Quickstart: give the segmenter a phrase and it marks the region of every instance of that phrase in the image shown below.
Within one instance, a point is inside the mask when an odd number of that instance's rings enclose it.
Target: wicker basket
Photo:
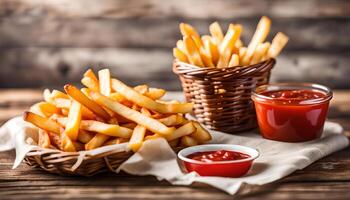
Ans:
[[[198,121],[204,124],[210,129],[217,130],[229,133],[235,133],[254,128],[257,126],[254,106],[251,100],[251,91],[257,86],[268,83],[271,70],[275,64],[275,59],[269,59],[269,60],[253,65],[222,69],[214,68],[202,68],[175,60],[173,66],[173,70],[180,78],[187,102],[194,102],[194,114]]]
[[[63,152],[59,150],[49,149],[40,148],[38,147],[28,153],[24,159],[27,164],[35,168],[40,168],[51,173],[68,176],[76,175],[77,176],[91,176],[99,173],[108,171],[115,172],[118,167],[125,161],[133,155],[133,151],[125,152],[121,152],[109,151],[98,155],[92,156],[86,155],[82,155],[77,152]],[[74,166],[80,158],[82,163],[78,166]],[[183,148],[178,147],[173,150],[177,152]]]

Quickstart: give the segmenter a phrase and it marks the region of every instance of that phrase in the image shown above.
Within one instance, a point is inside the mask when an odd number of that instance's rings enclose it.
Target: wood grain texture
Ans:
[[[233,1],[229,0],[194,0],[190,1],[184,0],[169,0],[165,1],[159,0],[145,0],[141,1],[135,0],[75,0],[73,4],[71,0],[52,0],[48,1],[34,0],[4,0],[0,2],[0,15],[29,14],[33,15],[42,14],[46,14],[52,16],[57,16],[87,18],[101,17],[106,18],[124,18],[137,17],[156,18],[181,17],[202,19],[205,18],[216,18],[229,19],[239,17],[261,16],[267,13],[272,16],[277,17],[316,17],[325,16],[329,17],[350,16],[350,6],[349,1],[345,0],[258,0],[237,0]]]
[[[0,76],[0,87],[59,87],[68,82],[76,83],[80,81],[82,74],[87,68],[91,67],[97,70],[104,67],[110,68],[113,75],[129,83],[137,84],[146,83],[156,87],[162,87],[171,90],[180,90],[180,83],[177,76],[172,71],[172,63],[173,59],[170,49],[160,50],[113,48],[44,48],[33,47],[29,48],[14,48],[8,49],[0,54],[1,65]],[[275,67],[272,72],[272,81],[304,81],[320,83],[331,87],[346,88],[350,88],[350,82],[347,80],[350,75],[350,68],[347,66],[350,61],[349,52],[334,53],[299,51],[290,51],[282,53],[278,59]]]
[[[175,44],[177,40],[181,38],[178,26],[180,22],[186,22],[191,24],[198,29],[201,34],[208,34],[208,25],[216,19],[211,18],[203,19],[173,18],[165,18],[149,19],[145,18],[135,19],[102,19],[98,18],[88,19],[73,18],[73,19],[38,16],[19,15],[21,16],[6,17],[0,18],[0,48],[21,47],[96,47],[150,48],[172,48]],[[272,28],[268,40],[271,40],[275,34],[279,31],[286,33],[291,38],[286,50],[322,50],[331,52],[349,49],[350,40],[348,36],[350,32],[350,21],[348,17],[332,18],[322,18],[272,18]],[[226,31],[229,23],[241,23],[244,28],[242,38],[246,45],[249,42],[252,36],[260,16],[258,17],[246,18],[218,19]]]

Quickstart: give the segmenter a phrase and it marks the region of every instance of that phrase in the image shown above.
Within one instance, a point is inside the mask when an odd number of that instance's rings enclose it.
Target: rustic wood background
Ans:
[[[172,90],[179,90],[180,86],[176,76],[171,71],[172,58],[171,49],[180,37],[178,26],[179,22],[188,22],[195,26],[202,34],[208,32],[207,27],[212,21],[217,20],[226,28],[229,22],[238,22],[243,24],[245,28],[243,33],[246,44],[251,36],[257,22],[261,15],[267,15],[273,19],[272,35],[278,31],[282,31],[289,35],[291,39],[286,49],[279,58],[272,77],[272,81],[305,81],[322,83],[337,88],[350,88],[350,0],[189,0],[142,0],[46,0],[0,0],[0,88],[13,87],[57,87],[66,82],[78,82],[83,71],[89,67],[98,68],[107,67],[111,68],[114,75],[132,84],[145,82]]]

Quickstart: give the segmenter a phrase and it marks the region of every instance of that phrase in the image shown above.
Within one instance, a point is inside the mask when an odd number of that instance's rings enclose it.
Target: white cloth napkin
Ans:
[[[255,161],[251,170],[246,176],[239,178],[207,177],[203,177],[199,176],[195,173],[186,174],[182,172],[178,164],[176,155],[164,139],[149,140],[145,142],[138,152],[131,157],[120,166],[117,172],[121,170],[134,175],[154,175],[160,180],[164,179],[175,185],[189,185],[194,182],[200,182],[205,183],[222,190],[230,194],[236,194],[242,186],[250,186],[266,184],[282,178],[290,174],[296,170],[301,169],[309,165],[313,162],[323,157],[348,146],[349,142],[347,138],[341,134],[343,130],[339,124],[326,122],[323,137],[317,140],[301,143],[287,143],[279,142],[263,139],[255,131],[239,135],[231,135],[215,131],[210,131],[213,137],[212,143],[238,144],[253,147],[259,150],[261,154],[259,158]],[[38,148],[34,145],[37,138],[37,129],[31,125],[25,122],[19,117],[9,121],[0,128],[0,151],[4,151],[16,148],[16,157],[13,168],[16,168],[31,149]],[[73,167],[73,169],[79,166],[86,155],[93,155],[114,149],[118,149],[122,151],[128,150],[126,143],[123,144],[108,146],[88,151],[84,151],[80,153],[80,158]],[[244,187],[245,190],[249,189],[249,187]]]

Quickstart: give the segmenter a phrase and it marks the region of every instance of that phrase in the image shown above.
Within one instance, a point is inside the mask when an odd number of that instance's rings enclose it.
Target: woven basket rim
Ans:
[[[70,152],[66,152],[58,149],[52,149],[36,146],[36,147],[30,150],[26,155],[27,156],[33,156],[45,154],[56,154],[62,156],[78,157],[82,154],[79,152],[89,152],[87,151]],[[117,151],[113,149],[110,149],[112,150],[102,152],[98,154],[92,155],[88,153],[84,153],[84,155],[87,159],[89,158],[93,158],[107,156],[114,153],[129,153],[132,151]]]
[[[276,62],[276,59],[272,58],[252,65],[239,66],[227,68],[213,68],[201,67],[187,63],[179,61],[180,60],[176,59],[173,61],[173,72],[179,75],[187,75],[189,74],[194,77],[201,77],[205,76],[205,78],[209,78],[214,77],[217,75],[222,76],[223,74],[232,77],[232,76],[236,78],[239,77],[246,77],[262,71],[268,70],[274,66]]]

